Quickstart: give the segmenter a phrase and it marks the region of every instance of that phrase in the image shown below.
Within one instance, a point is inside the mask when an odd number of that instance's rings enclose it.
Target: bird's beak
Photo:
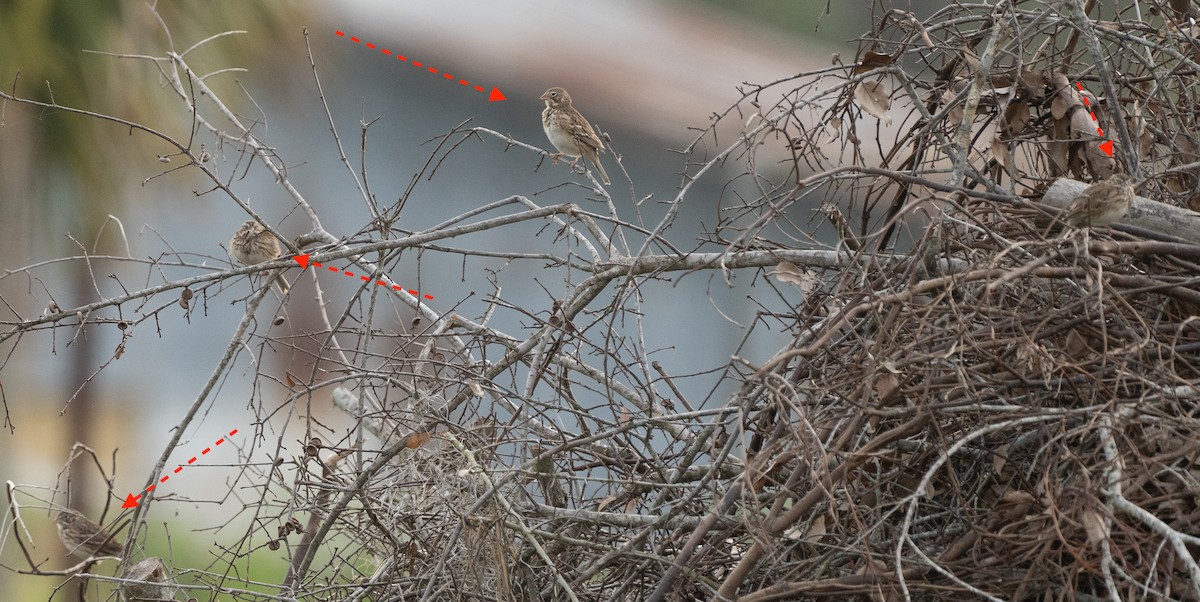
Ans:
[[[548,97],[545,93],[538,98],[543,101],[548,100]]]

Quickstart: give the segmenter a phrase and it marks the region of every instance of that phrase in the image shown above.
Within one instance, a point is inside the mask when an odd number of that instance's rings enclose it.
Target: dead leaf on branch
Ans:
[[[1089,545],[1096,545],[1105,541],[1108,537],[1108,531],[1105,524],[1103,516],[1093,510],[1085,510],[1082,514],[1082,520],[1087,536],[1087,541]]]
[[[1015,137],[1023,133],[1026,127],[1031,120],[1031,114],[1028,103],[1023,102],[1014,102],[1009,104],[1005,111],[1003,126],[1004,131],[1009,138]]]
[[[897,376],[891,373],[884,373],[875,381],[874,385],[875,391],[878,396],[881,403],[890,401],[891,397],[900,387],[900,382]]]
[[[806,295],[810,294],[816,287],[818,283],[817,278],[807,271],[787,261],[780,261],[774,270],[769,273],[781,282],[794,285],[799,290]]]
[[[1063,118],[1066,114],[1068,109],[1073,105],[1068,97],[1061,94],[1055,96],[1051,105],[1051,115],[1054,119],[1059,120]]]
[[[1008,170],[1011,163],[1011,154],[1006,144],[998,137],[993,137],[991,144],[991,151],[992,155],[1003,169]]]
[[[852,69],[852,74],[856,75],[870,71],[874,69],[892,64],[896,58],[889,55],[876,53],[868,50],[864,55],[862,60]]]
[[[947,120],[949,125],[956,127],[960,124],[964,113],[960,105],[955,104],[947,114]],[[952,90],[948,89],[942,93],[941,102],[945,105],[952,103],[957,96]]]
[[[837,140],[840,135],[840,130],[842,123],[841,118],[833,117],[826,122],[822,130],[823,135],[828,137],[829,141]]]
[[[992,468],[994,473],[1000,474],[1008,460],[1008,451],[1009,445],[1005,444],[995,449],[992,458]]]
[[[1055,94],[1051,106],[1051,115],[1056,120],[1061,120],[1072,108],[1077,106],[1082,107],[1082,102],[1075,89],[1071,86],[1069,81],[1063,73],[1054,73],[1051,78],[1052,85],[1055,89]]]
[[[427,432],[415,432],[410,435],[405,443],[406,449],[415,449],[420,447],[432,439],[432,435]]]
[[[888,113],[890,105],[888,94],[878,82],[864,82],[859,83],[855,88],[853,96],[856,103],[867,113],[884,121],[885,125],[890,125],[892,120]]]
[[[1032,100],[1039,101],[1045,98],[1045,78],[1040,74],[1027,70],[1021,70],[1018,76],[1019,84],[1021,88],[1028,96]]]
[[[801,524],[794,525],[784,532],[783,536],[791,541],[800,542],[818,543],[827,532],[826,522],[824,514],[816,516],[806,530]]]
[[[970,50],[964,48],[960,51],[962,52],[962,57],[968,68],[969,73],[976,74],[980,72],[982,68],[980,61],[976,55]]]
[[[603,512],[608,506],[617,501],[617,497],[613,495],[609,495],[602,499],[597,505],[597,512]]]

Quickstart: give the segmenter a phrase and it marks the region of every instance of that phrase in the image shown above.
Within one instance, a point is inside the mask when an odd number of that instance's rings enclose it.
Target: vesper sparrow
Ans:
[[[552,87],[539,98],[545,101],[546,107],[542,113],[542,122],[547,136],[560,154],[577,158],[571,162],[572,169],[579,157],[585,158],[595,166],[604,185],[612,184],[597,156],[606,149],[603,143],[587,120],[573,107],[571,96],[562,87]],[[558,158],[557,154],[551,162],[557,163]]]
[[[1131,206],[1135,191],[1130,178],[1124,174],[1115,174],[1108,179],[1090,185],[1071,202],[1066,209],[1063,218],[1069,225],[1076,228],[1105,226],[1113,223],[1125,216]]]
[[[230,240],[229,249],[234,258],[243,265],[252,265],[277,259],[281,254],[281,250],[278,240],[256,220],[248,220],[237,230]],[[288,287],[281,275],[275,274],[271,277],[282,294],[287,294]]]
[[[80,513],[71,509],[65,509],[55,517],[55,521],[61,541],[71,554],[82,559],[97,556],[122,556],[124,551],[122,543],[118,541],[101,526],[88,519]]]

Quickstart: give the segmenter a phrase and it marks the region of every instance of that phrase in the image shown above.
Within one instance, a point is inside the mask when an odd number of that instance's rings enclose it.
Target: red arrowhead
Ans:
[[[309,262],[310,254],[304,254],[293,257],[293,260],[297,262],[301,267],[306,269]]]
[[[127,497],[122,507],[123,508],[129,508],[138,506],[137,500],[141,496],[134,496],[131,492]]]
[[[1101,144],[1099,148],[1103,151],[1109,156],[1112,157],[1113,153],[1113,143],[1111,140],[1105,142]]]
[[[503,101],[508,99],[507,97],[501,93],[497,87],[493,87],[489,96],[489,102]]]

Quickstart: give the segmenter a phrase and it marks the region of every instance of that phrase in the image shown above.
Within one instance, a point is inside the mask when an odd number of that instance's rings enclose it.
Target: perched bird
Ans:
[[[559,152],[552,161],[556,163],[560,154],[577,158],[570,163],[573,168],[579,157],[585,158],[595,166],[604,185],[612,184],[599,160],[599,153],[604,152],[605,146],[589,122],[572,106],[572,99],[565,89],[558,87],[552,87],[539,98],[545,101],[546,107],[542,113],[542,121],[546,135]]]
[[[101,526],[88,519],[80,513],[71,509],[65,509],[55,517],[55,521],[61,541],[71,554],[82,559],[97,556],[122,556],[124,552],[123,545],[118,541]]]
[[[1135,192],[1131,179],[1126,174],[1115,174],[1108,179],[1090,185],[1068,205],[1063,216],[1067,224],[1075,228],[1094,227],[1110,225],[1125,216],[1130,209]]]
[[[281,254],[281,249],[278,241],[274,235],[269,232],[256,220],[248,220],[235,232],[229,243],[230,252],[237,261],[244,265],[252,265],[277,259]],[[289,288],[281,276],[276,274],[272,278],[282,294],[286,294]]]
[[[157,602],[174,601],[174,583],[167,577],[166,568],[161,558],[155,557],[148,557],[129,568],[125,574],[124,578],[138,583],[127,582],[120,584],[119,590],[127,602]]]

